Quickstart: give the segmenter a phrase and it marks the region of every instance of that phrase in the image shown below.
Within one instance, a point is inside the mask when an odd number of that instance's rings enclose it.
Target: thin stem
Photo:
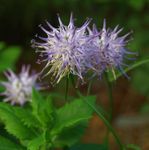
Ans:
[[[87,91],[87,97],[90,93],[91,89],[93,82],[93,81],[92,79],[89,83]]]
[[[111,132],[115,138],[116,141],[120,148],[120,150],[125,150],[125,148],[121,142],[120,139],[113,128],[108,121],[98,110],[98,109],[88,102],[82,95],[78,89],[76,92],[78,96],[82,98],[96,113],[99,117],[104,123]],[[72,76],[71,79],[72,84],[74,87],[75,88],[74,82],[74,78]]]
[[[65,97],[65,101],[69,100],[68,99],[68,95],[69,83],[69,77],[67,77],[66,80],[66,84]]]
[[[106,72],[105,74],[105,78],[107,85],[108,94],[109,106],[109,115],[110,113],[109,118],[109,122],[111,123],[112,122],[113,114],[113,96],[112,92],[113,88],[112,90],[112,84],[109,80],[108,78],[108,74]],[[109,129],[106,134],[105,141],[107,144],[109,148],[109,132],[110,134]]]
[[[115,138],[116,141],[120,148],[120,150],[124,150],[125,149],[118,136],[115,131],[110,124],[106,118],[98,111],[96,107],[95,107],[86,100],[78,90],[77,92],[78,96],[79,96],[93,109],[100,118],[105,124],[111,132]]]
[[[105,78],[107,83],[108,94],[109,98],[108,97],[109,101],[109,110],[110,116],[109,117],[110,123],[112,121],[113,113],[113,106],[114,108],[113,101],[113,97],[112,90],[113,92],[112,82],[109,81],[107,74],[105,74]]]

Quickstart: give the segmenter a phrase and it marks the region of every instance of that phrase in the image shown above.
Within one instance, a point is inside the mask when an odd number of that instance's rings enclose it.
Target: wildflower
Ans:
[[[22,69],[21,73],[17,76],[12,70],[8,70],[7,74],[6,72],[5,74],[8,79],[8,81],[6,82],[1,82],[1,83],[5,88],[6,89],[4,93],[1,94],[7,97],[4,100],[4,102],[6,102],[10,101],[12,105],[16,104],[23,105],[25,102],[30,101],[31,98],[32,88],[35,87],[36,81],[38,76],[37,74],[31,75],[29,75],[29,71],[30,67],[28,65],[27,67],[23,66]]]
[[[63,24],[59,16],[58,17],[59,24],[59,28],[56,28],[52,26],[49,22],[46,22],[50,30],[47,30],[41,26],[40,26],[42,30],[46,33],[47,37],[46,38],[38,36],[38,38],[42,40],[42,42],[38,42],[34,40],[32,40],[32,47],[36,48],[36,51],[40,53],[41,58],[38,62],[46,62],[45,66],[41,72],[42,74],[47,69],[47,73],[42,77],[44,77],[50,74],[52,75],[52,78],[54,78],[53,83],[57,83],[65,76],[70,74],[71,73],[78,76],[79,78],[83,80],[83,76],[82,75],[85,71],[85,64],[84,66],[85,61],[84,57],[86,56],[85,52],[84,45],[87,44],[89,37],[87,36],[86,29],[90,21],[88,19],[80,28],[76,28],[74,25],[74,20],[72,15],[71,15],[69,24],[67,26]]]
[[[103,27],[99,33],[99,36],[95,38],[91,41],[93,48],[90,48],[91,51],[92,49],[92,57],[89,58],[93,58],[91,61],[92,66],[91,66],[94,71],[100,76],[102,75],[102,73],[108,69],[112,69],[113,73],[114,72],[114,68],[116,68],[125,74],[123,70],[123,66],[127,66],[124,62],[124,56],[125,58],[127,54],[135,54],[137,53],[129,52],[126,48],[126,46],[129,40],[126,40],[126,38],[130,33],[120,37],[118,36],[122,29],[118,29],[118,26],[115,27],[114,30],[109,29],[111,28],[106,29],[106,23],[104,19]],[[93,30],[88,29],[90,35],[97,34],[98,32],[95,26],[94,25]],[[131,59],[130,57],[129,59]]]

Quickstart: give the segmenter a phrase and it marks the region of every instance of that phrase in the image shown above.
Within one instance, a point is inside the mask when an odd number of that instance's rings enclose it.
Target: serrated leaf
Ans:
[[[67,127],[71,127],[82,122],[83,121],[84,121],[88,120],[91,116],[91,115],[93,112],[92,108],[86,103],[81,99],[77,99],[75,100],[70,103],[65,104],[64,106],[56,111],[57,117],[54,128],[52,129],[51,134],[54,135],[60,133],[63,129]],[[95,103],[95,97],[93,96],[88,96],[87,98],[86,96],[86,100],[90,101],[90,104],[91,102],[93,106]]]
[[[11,106],[8,104],[1,102],[0,105],[0,118],[3,122],[5,125],[5,127],[8,132],[21,140],[28,140],[33,138],[34,136],[35,138],[35,133],[31,129],[26,126],[21,122],[20,118],[18,118],[13,109],[13,106]]]
[[[47,126],[48,124],[48,127],[52,119],[52,115],[53,109],[52,101],[51,97],[46,98],[48,99],[43,99],[41,95],[36,91],[33,88],[32,103],[33,113],[43,126]]]
[[[149,63],[149,58],[147,58],[145,59],[145,58],[143,60],[140,60],[131,65],[128,68],[124,69],[124,72],[127,73],[128,71],[130,71],[134,69],[137,67],[141,66],[142,65],[146,64],[146,63]],[[116,73],[115,77],[111,73],[108,74],[108,77],[110,82],[113,82],[115,80],[118,79],[119,77],[123,75],[121,72]],[[115,78],[117,78],[115,79]]]
[[[70,148],[69,150],[108,150],[108,149],[105,145],[101,144],[78,144],[80,145],[75,145]]]
[[[28,143],[27,149],[30,150],[40,150],[40,147],[45,144],[45,140],[44,135],[45,134],[41,135],[35,138]]]
[[[0,135],[0,150],[24,150],[24,149],[21,145],[17,145],[19,144],[17,143],[18,144],[14,143],[8,139]]]
[[[31,112],[33,111],[19,107],[13,107],[13,109],[15,113],[15,114],[26,126],[31,127],[36,127],[37,128],[41,126],[40,122],[36,119],[34,115],[33,116]]]

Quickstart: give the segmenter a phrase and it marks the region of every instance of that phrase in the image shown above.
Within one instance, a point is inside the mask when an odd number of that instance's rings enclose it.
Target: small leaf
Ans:
[[[27,140],[32,139],[35,135],[35,133],[21,122],[20,118],[18,118],[13,109],[13,106],[11,106],[8,104],[1,102],[0,105],[0,118],[3,122],[5,125],[6,130],[11,134],[13,134],[13,135],[21,140]]]
[[[33,89],[32,102],[33,113],[43,126],[47,126],[48,124],[48,127],[52,119],[53,108],[51,96],[50,98],[49,96],[46,100],[42,98],[42,97],[38,92]]]
[[[72,127],[77,124],[82,123],[80,122],[85,121],[89,119],[90,119],[91,115],[93,112],[92,108],[90,108],[90,106],[81,99],[77,99],[75,100],[70,103],[65,104],[64,106],[56,111],[57,116],[54,128],[52,129],[51,134],[54,135],[59,133],[65,128]],[[87,99],[87,100],[94,105],[95,105],[95,97],[93,96],[89,96],[85,98]]]
[[[15,107],[14,105],[13,109],[15,114],[26,126],[31,127],[40,127],[41,124],[40,123],[35,117],[35,116],[32,115],[31,110],[26,109],[19,107]]]
[[[0,135],[0,150],[23,150],[24,148],[22,146],[18,145],[18,142],[17,144],[15,143],[14,143],[8,139]]]
[[[45,134],[41,135],[35,138],[29,142],[27,147],[28,149],[29,150],[40,150],[40,147],[45,144],[45,140],[44,135]]]

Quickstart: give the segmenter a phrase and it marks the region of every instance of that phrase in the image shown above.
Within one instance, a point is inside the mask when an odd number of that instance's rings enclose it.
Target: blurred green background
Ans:
[[[48,20],[53,26],[58,26],[57,13],[59,13],[64,23],[68,23],[71,11],[76,19],[75,21],[76,25],[81,25],[85,20],[88,17],[93,19],[92,22],[96,23],[99,28],[103,27],[102,26],[103,19],[106,18],[107,22],[107,26],[114,28],[118,23],[120,27],[124,27],[123,34],[133,30],[133,41],[130,42],[129,47],[132,51],[136,51],[140,53],[137,59],[148,57],[149,51],[149,0],[0,0],[0,68],[1,75],[8,67],[14,69],[19,70],[22,64],[32,64],[32,66],[38,70],[39,70],[43,67],[38,65],[35,62],[38,56],[35,53],[33,49],[31,49],[30,42],[36,33],[41,35],[44,33],[39,29],[38,25],[42,23],[45,27],[45,20]],[[128,81],[124,78],[120,78],[115,86],[114,93],[115,100],[114,107],[115,105],[114,114],[115,118],[120,115],[139,114],[149,114],[149,63],[136,69],[129,73],[132,79]],[[98,95],[98,90],[100,90],[101,96],[100,94],[101,103],[106,106],[106,93],[104,89],[105,88],[102,83],[98,84],[96,83],[92,89],[92,93]],[[133,143],[138,143],[143,146],[144,144],[138,142],[135,138]],[[149,141],[149,136],[148,134],[144,136],[146,136]],[[87,85],[80,88],[85,89]],[[139,127],[141,131],[142,127]],[[147,150],[145,146],[144,150]],[[1,76],[2,81],[3,76]],[[149,144],[148,147],[149,150]]]

